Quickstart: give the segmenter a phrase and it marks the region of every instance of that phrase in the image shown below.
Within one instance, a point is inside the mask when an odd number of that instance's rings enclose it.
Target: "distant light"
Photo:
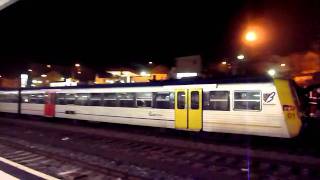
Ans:
[[[35,84],[31,84],[31,87],[35,87],[36,85]],[[25,102],[28,102],[27,98],[26,100],[25,98]]]
[[[190,73],[177,73],[177,79],[179,79],[187,77],[194,77],[198,76],[198,73],[192,73],[194,72]]]
[[[226,61],[222,61],[221,64],[226,65],[228,63]]]
[[[29,72],[32,72],[32,69],[28,69]]]
[[[61,76],[60,81],[65,81],[65,79],[66,78],[62,77]]]
[[[283,63],[279,65],[282,67],[285,67],[287,65]]]
[[[46,65],[47,68],[51,68],[51,65],[49,64]]]
[[[2,78],[2,75],[0,75],[0,78]]]
[[[274,69],[270,69],[267,71],[268,75],[270,75],[271,77],[275,76],[276,72]]]
[[[125,83],[125,81],[124,80],[120,80],[121,83]]]
[[[142,76],[147,76],[147,73],[145,71],[141,71],[140,74]]]
[[[114,82],[114,80],[107,80],[104,82],[111,84],[115,83]]]
[[[28,78],[28,74],[21,74],[20,77],[20,83],[21,87],[26,87],[27,85]]]
[[[131,81],[131,83],[135,83],[135,81]]]
[[[83,72],[79,71],[76,73],[80,74]]]
[[[246,33],[245,38],[246,40],[251,42],[256,40],[257,38],[257,36],[255,32],[251,31],[250,31]]]
[[[242,54],[239,54],[237,57],[238,60],[242,60],[246,57]]]
[[[151,61],[147,62],[151,65],[154,63]]]
[[[47,75],[46,74],[42,74],[41,77],[47,77]]]
[[[32,80],[32,83],[37,83],[39,81],[36,80]]]
[[[76,62],[75,67],[80,67],[80,65],[81,64],[77,63]]]

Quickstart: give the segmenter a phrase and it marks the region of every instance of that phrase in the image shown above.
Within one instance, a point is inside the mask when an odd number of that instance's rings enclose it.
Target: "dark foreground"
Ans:
[[[103,123],[85,124],[81,123],[76,125],[58,120],[31,120],[12,118],[0,118],[0,156],[55,177],[65,179],[190,179],[320,179],[320,159],[317,153],[319,149],[301,146],[296,141],[304,141],[300,139],[290,140],[280,140],[272,138],[259,138],[246,136],[227,138],[223,135],[199,137],[193,133],[172,131],[172,130],[154,132],[154,129],[107,125]]]

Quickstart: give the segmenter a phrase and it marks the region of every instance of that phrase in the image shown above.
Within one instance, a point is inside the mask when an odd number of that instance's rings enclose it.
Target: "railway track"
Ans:
[[[294,156],[283,158],[271,153],[266,157],[259,155],[255,150],[220,147],[213,148],[209,144],[206,149],[201,145],[197,146],[183,145],[181,143],[167,143],[167,140],[150,141],[134,135],[125,138],[120,135],[104,136],[80,132],[68,131],[63,128],[51,128],[47,126],[40,128],[35,125],[27,129],[23,126],[15,126],[16,131],[6,130],[10,127],[7,123],[7,127],[3,126],[0,127],[0,144],[14,142],[27,147],[31,146],[39,151],[50,151],[52,155],[64,156],[68,153],[69,163],[76,159],[82,163],[95,162],[102,158],[107,162],[113,162],[118,166],[116,169],[121,169],[120,165],[140,167],[132,170],[138,178],[179,179],[179,178],[202,179],[222,178],[227,179],[278,179],[320,179],[319,169],[320,161],[307,157],[298,157]],[[129,172],[123,169],[120,173]],[[106,166],[100,165],[100,169]],[[236,154],[237,149],[240,153]],[[59,147],[59,149],[53,148],[54,147]]]
[[[28,145],[16,139],[4,138],[0,138],[0,156],[15,162],[37,170],[58,178],[61,179],[91,179],[95,180],[110,179],[130,179],[134,180],[139,179],[148,179],[148,178],[131,175],[127,173],[118,170],[100,166],[89,162],[68,156],[59,154],[57,153],[49,152],[48,149],[45,150],[38,147],[32,145]]]

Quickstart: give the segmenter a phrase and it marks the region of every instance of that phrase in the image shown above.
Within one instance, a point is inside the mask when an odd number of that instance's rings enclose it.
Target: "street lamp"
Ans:
[[[80,67],[80,65],[81,64],[77,63],[76,62],[75,67]]]
[[[275,76],[276,72],[274,69],[270,69],[267,71],[268,75],[270,75],[271,77]]]
[[[32,69],[28,69],[29,72],[32,72]]]
[[[42,74],[41,77],[47,77],[47,75],[46,74]]]
[[[257,40],[257,35],[255,31],[248,31],[245,36],[245,40],[249,42],[252,42]]]
[[[222,65],[226,65],[228,63],[226,61],[222,61],[221,63]]]
[[[239,54],[237,57],[238,60],[244,60],[245,56],[243,54]]]

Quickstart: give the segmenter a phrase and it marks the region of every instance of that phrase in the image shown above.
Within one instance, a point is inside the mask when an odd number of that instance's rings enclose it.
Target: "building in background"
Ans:
[[[193,55],[195,56],[191,56],[179,57],[175,59],[176,64],[174,68],[172,69],[171,74],[172,77],[170,78],[182,79],[180,78],[193,77],[201,76],[202,70],[202,60],[200,55]]]

